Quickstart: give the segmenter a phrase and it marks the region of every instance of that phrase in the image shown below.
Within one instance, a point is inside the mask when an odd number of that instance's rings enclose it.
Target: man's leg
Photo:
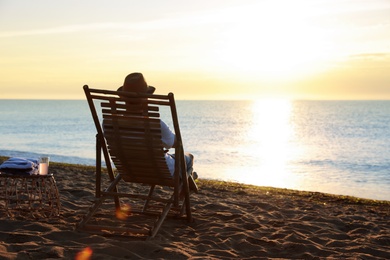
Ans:
[[[190,172],[192,175],[193,179],[197,179],[198,177],[197,173],[195,172],[193,172],[193,168],[194,156],[190,153],[186,153],[185,156],[187,168],[187,172]]]

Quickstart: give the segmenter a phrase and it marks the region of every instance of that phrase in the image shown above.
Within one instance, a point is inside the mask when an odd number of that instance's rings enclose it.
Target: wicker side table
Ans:
[[[59,216],[60,212],[60,203],[59,194],[53,174],[43,175],[13,175],[1,173],[0,176],[0,212],[2,208],[10,218],[18,217],[33,218],[45,218]]]

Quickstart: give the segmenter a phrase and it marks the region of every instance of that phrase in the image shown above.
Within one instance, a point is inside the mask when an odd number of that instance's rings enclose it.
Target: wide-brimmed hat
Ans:
[[[144,93],[153,94],[155,90],[156,89],[152,86],[148,86],[142,74],[142,73],[137,72],[127,75],[122,86],[118,88],[118,91],[122,91],[133,92]]]

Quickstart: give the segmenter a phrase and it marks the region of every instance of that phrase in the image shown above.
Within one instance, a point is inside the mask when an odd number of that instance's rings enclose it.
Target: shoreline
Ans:
[[[272,190],[278,192],[276,193],[285,194],[305,196],[325,196],[332,197],[335,199],[350,201],[355,201],[360,203],[364,203],[386,204],[390,204],[390,200],[385,200],[366,198],[348,195],[336,194],[314,191],[301,190],[285,188],[281,188],[269,186],[260,186],[256,185],[237,182],[220,180],[212,179],[205,179],[201,178],[199,181],[212,187],[224,189],[230,188],[234,190],[235,189],[247,190],[249,192],[259,190]],[[95,167],[94,165],[83,164],[63,162],[50,162],[50,166],[63,167],[71,167],[94,171]],[[4,161],[11,157],[0,155],[0,164]]]
[[[199,179],[198,184],[200,190],[199,194],[192,194],[191,201],[195,223],[170,218],[166,219],[159,232],[153,240],[146,241],[139,238],[92,234],[76,231],[75,227],[87,211],[94,197],[94,167],[52,162],[49,169],[54,175],[60,195],[61,205],[60,216],[55,218],[34,220],[22,218],[9,219],[0,208],[1,223],[0,236],[0,259],[25,259],[65,258],[72,259],[86,248],[92,249],[92,259],[229,259],[259,259],[266,258],[293,259],[342,259],[385,259],[390,249],[390,202],[327,194],[316,192],[309,192]],[[108,221],[113,217],[102,217]],[[111,207],[106,213],[111,213]]]

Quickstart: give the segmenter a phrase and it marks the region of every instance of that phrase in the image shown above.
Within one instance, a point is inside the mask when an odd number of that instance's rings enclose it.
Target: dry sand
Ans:
[[[9,219],[0,207],[1,224],[0,235],[0,259],[53,259],[58,258],[73,259],[86,248],[90,248],[91,259],[267,259],[275,258],[280,259],[383,259],[390,258],[390,202],[366,200],[349,197],[245,185],[203,180],[199,180],[200,193],[192,195],[192,205],[195,222],[189,224],[182,220],[168,218],[153,241],[140,238],[101,235],[75,231],[76,226],[86,212],[94,197],[94,167],[89,167],[51,163],[50,170],[54,174],[60,194],[62,206],[60,216],[55,218],[34,220],[23,218]]]

